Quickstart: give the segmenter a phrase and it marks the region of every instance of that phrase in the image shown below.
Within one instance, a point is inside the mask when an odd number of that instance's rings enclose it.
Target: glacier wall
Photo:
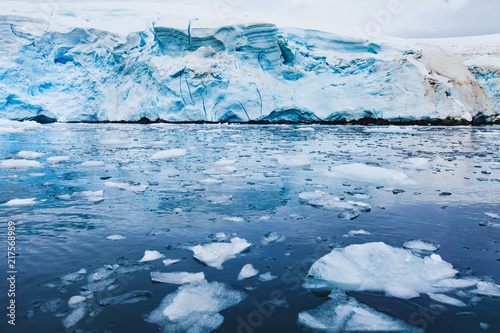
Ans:
[[[330,33],[292,28],[278,29],[274,24],[244,24],[221,27],[187,27],[183,29],[152,25],[150,29],[122,36],[111,32],[87,28],[47,29],[47,22],[19,16],[0,16],[0,118],[15,120],[29,119],[67,121],[138,121],[144,118],[176,122],[195,121],[270,121],[350,121],[370,117],[396,122],[451,120],[469,122],[492,122],[498,120],[500,76],[480,66],[466,66],[459,57],[437,46],[414,42],[408,43],[397,40],[374,42],[338,36]]]

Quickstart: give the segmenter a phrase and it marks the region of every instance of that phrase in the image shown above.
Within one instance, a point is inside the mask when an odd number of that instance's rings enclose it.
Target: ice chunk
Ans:
[[[41,157],[45,155],[45,153],[36,152],[30,151],[21,151],[17,153],[16,156],[22,159],[36,159]]]
[[[299,194],[299,199],[306,201],[307,201],[324,198],[323,197],[327,194],[324,192],[320,191],[317,191],[313,192],[303,192]]]
[[[80,320],[84,318],[86,314],[86,308],[82,306],[75,309],[66,317],[62,320],[62,322],[63,326],[67,329],[77,324]]]
[[[142,259],[139,260],[139,262],[147,262],[156,260],[164,257],[164,255],[159,252],[155,250],[154,251],[146,250],[144,255]]]
[[[500,286],[495,284],[491,282],[486,282],[482,281],[477,284],[477,289],[473,290],[472,292],[482,296],[487,296],[500,297]]]
[[[437,246],[427,241],[423,240],[412,240],[414,241],[409,241],[404,243],[404,248],[413,250],[419,252],[426,251],[430,252],[434,252],[438,250],[439,246]]]
[[[218,269],[223,269],[222,264],[226,261],[233,258],[238,254],[249,248],[252,244],[243,239],[235,237],[230,240],[230,243],[215,243],[204,245],[198,245],[190,248],[194,253],[194,258],[198,259],[198,260],[203,262],[209,266],[214,267]]]
[[[111,276],[114,272],[115,267],[108,265],[105,266],[100,268],[96,270],[91,274],[87,278],[90,283],[102,280],[107,278]]]
[[[262,282],[266,282],[271,281],[279,277],[271,274],[271,272],[267,272],[265,273],[260,275],[258,279],[258,280]]]
[[[105,165],[106,164],[102,161],[86,161],[81,164],[82,167],[100,167]]]
[[[281,234],[277,232],[269,232],[262,237],[264,238],[262,241],[263,244],[272,244],[277,242],[281,242],[285,240],[285,237]]]
[[[257,275],[258,274],[258,270],[254,268],[252,264],[247,264],[244,266],[243,267],[238,275],[238,279],[239,281],[250,278]]]
[[[4,160],[0,161],[0,168],[7,169],[21,169],[36,168],[40,168],[41,166],[40,162],[24,159],[7,159],[9,160]]]
[[[98,292],[102,291],[112,285],[116,280],[116,278],[108,278],[110,279],[98,280],[100,281],[90,283],[84,286],[82,286],[82,290],[86,290],[92,292]]]
[[[350,231],[345,235],[342,237],[348,237],[364,235],[370,235],[371,233],[362,229],[360,230],[352,230]]]
[[[441,294],[428,293],[428,296],[433,300],[441,303],[459,307],[466,307],[467,305],[463,302],[457,299]]]
[[[344,178],[353,181],[382,184],[414,184],[414,181],[407,176],[407,175],[395,170],[355,163],[356,164],[341,165],[330,168],[330,172],[327,173],[328,176],[336,178]]]
[[[69,273],[65,275],[60,278],[62,282],[64,285],[68,285],[76,282],[84,278],[82,277],[88,272],[84,269],[82,269],[77,272],[73,273]]]
[[[314,207],[318,207],[335,210],[336,209],[346,210],[350,211],[355,214],[360,211],[367,212],[371,211],[371,206],[367,203],[362,202],[358,201],[350,201],[342,200],[341,198],[322,191],[316,191],[314,192],[303,192],[299,194],[299,198],[306,203]]]
[[[448,281],[462,281],[454,278],[457,272],[452,265],[442,260],[439,255],[433,254],[427,257],[421,257],[414,254],[409,250],[392,247],[383,243],[368,243],[361,245],[352,245],[345,248],[335,249],[329,254],[321,258],[313,264],[309,271],[305,287],[311,288],[338,288],[348,291],[375,291],[384,292],[389,296],[405,299],[417,297],[422,293],[433,293],[450,291],[457,288]],[[438,285],[444,281],[449,283]]]
[[[106,182],[105,181],[104,185],[111,188],[116,188],[120,189],[125,190],[136,192],[143,192],[149,187],[146,185],[131,185],[127,183],[123,183],[109,182],[110,181]]]
[[[10,206],[28,206],[33,205],[37,203],[36,198],[30,198],[28,199],[12,199],[5,203],[5,205]]]
[[[309,166],[311,163],[309,156],[305,155],[298,155],[294,156],[279,156],[277,159],[278,163],[286,167],[302,167]]]
[[[187,153],[185,149],[170,149],[172,150],[167,150],[158,152],[154,154],[153,153],[152,159],[155,160],[161,160],[184,156]]]
[[[77,198],[81,197],[86,199],[91,202],[97,203],[103,201],[104,199],[104,194],[103,190],[98,190],[100,191],[88,191],[76,192],[72,194],[72,196]]]
[[[197,281],[204,280],[205,276],[203,272],[196,273],[180,272],[165,273],[159,272],[151,272],[150,275],[153,282],[165,283],[174,284],[180,284],[180,285]]]
[[[493,219],[500,219],[500,216],[497,214],[493,213],[485,212],[485,215]]]
[[[99,304],[103,306],[121,304],[130,304],[135,303],[146,300],[152,297],[152,293],[147,290],[137,290],[121,295],[102,299]]]
[[[52,157],[47,158],[47,161],[51,163],[58,163],[65,162],[71,159],[67,156],[54,156]]]
[[[330,296],[331,300],[328,301],[315,310],[300,312],[298,318],[299,324],[313,330],[331,332],[422,332],[422,331],[409,325],[402,320],[396,319],[372,309],[365,305],[358,302],[354,299],[342,294],[336,293]]]
[[[86,297],[81,296],[79,295],[75,295],[77,296],[73,296],[69,299],[68,304],[71,307],[75,307],[79,305],[86,300]]]
[[[180,259],[166,259],[162,261],[165,266],[169,266],[176,263],[180,261]]]
[[[429,169],[430,165],[428,160],[424,158],[412,158],[404,160],[406,161],[400,166],[405,169],[407,169],[420,170],[418,171]]]
[[[234,222],[243,222],[245,221],[244,218],[240,217],[224,217],[223,219],[227,221]]]
[[[243,300],[245,296],[242,292],[232,290],[222,283],[215,282],[209,283],[205,281],[200,281],[195,283],[181,286],[177,291],[165,297],[158,308],[151,313],[147,318],[147,322],[156,324],[162,327],[162,332],[209,332],[218,328],[222,323],[224,319],[219,312],[237,304]]]
[[[113,241],[126,239],[126,237],[122,235],[118,234],[114,234],[116,235],[110,235],[105,238],[108,240],[113,240]]]
[[[234,160],[222,159],[220,160],[215,162],[214,164],[217,166],[228,166],[234,164],[235,162]]]

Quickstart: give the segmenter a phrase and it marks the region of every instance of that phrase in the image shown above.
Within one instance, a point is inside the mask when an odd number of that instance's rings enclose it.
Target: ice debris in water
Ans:
[[[279,277],[271,274],[271,272],[267,272],[263,274],[261,274],[258,278],[258,280],[262,282],[266,282],[271,281]]]
[[[434,252],[438,250],[440,246],[437,246],[425,240],[413,240],[404,243],[404,248],[416,251],[417,252],[426,252],[424,251],[430,252]]]
[[[477,288],[474,290],[472,292],[482,296],[487,296],[500,297],[500,285],[496,285],[495,283],[482,281],[477,284]]]
[[[224,217],[223,219],[230,222],[243,222],[245,221],[244,218],[240,217],[232,217],[226,216],[228,217]]]
[[[421,330],[413,327],[401,320],[393,318],[389,316],[360,303],[354,299],[335,289],[330,295],[330,300],[325,303],[316,309],[299,313],[298,320],[298,324],[315,331],[338,332],[422,332]]]
[[[163,332],[209,332],[218,328],[225,319],[219,312],[237,304],[245,298],[245,294],[239,291],[235,291],[229,288],[224,284],[217,282],[212,282],[200,281],[195,283],[183,285],[174,293],[166,296],[162,301],[159,307],[155,310],[147,317],[146,321],[160,326]]]
[[[474,286],[479,282],[475,279],[458,279],[454,277],[458,272],[438,255],[434,254],[424,257],[417,256],[409,250],[392,247],[384,243],[369,243],[360,245],[352,245],[345,248],[334,249],[331,253],[321,258],[313,264],[309,271],[305,287],[313,289],[328,289],[337,288],[348,291],[375,291],[384,292],[389,296],[407,299],[417,297],[422,293],[446,292],[456,289]]]
[[[176,263],[180,261],[180,259],[165,259],[162,261],[165,266],[169,266]]]
[[[181,285],[183,284],[195,282],[197,281],[204,280],[205,276],[203,272],[196,273],[180,272],[163,273],[161,272],[151,272],[150,275],[153,282],[165,283],[172,284],[177,284]]]
[[[353,212],[355,213],[360,211],[365,212],[371,212],[371,206],[367,203],[362,202],[358,201],[349,201],[322,191],[316,191],[314,192],[303,192],[299,194],[299,199],[312,206],[317,207],[334,210],[337,209]]]
[[[485,212],[485,215],[493,219],[500,219],[500,216],[498,214],[487,212]]]
[[[137,290],[121,295],[102,299],[99,304],[103,306],[121,304],[130,304],[135,303],[146,300],[152,297],[152,292],[145,290]]]
[[[184,156],[187,153],[185,149],[170,149],[172,150],[167,150],[158,152],[154,154],[153,153],[152,159],[155,160],[161,160]]]
[[[0,161],[0,168],[5,169],[21,169],[36,168],[40,168],[41,166],[40,162],[31,160],[23,159],[7,159],[9,160],[4,160]]]
[[[109,181],[104,183],[104,186],[112,188],[116,188],[124,190],[126,190],[134,192],[143,192],[149,187],[146,185],[132,185],[127,183],[123,183],[109,182]]]
[[[459,307],[466,307],[467,305],[463,302],[455,298],[453,298],[449,296],[441,294],[428,293],[428,296],[433,300],[441,303]]]
[[[414,181],[405,174],[398,171],[375,166],[371,166],[359,163],[352,164],[342,165],[331,167],[327,175],[336,178],[344,178],[353,181],[369,183],[394,184],[414,184]]]
[[[424,158],[411,158],[405,160],[401,167],[405,169],[411,169],[419,171],[425,170],[430,168],[430,165],[428,160]]]
[[[164,255],[159,252],[155,250],[154,251],[146,250],[143,257],[138,261],[140,262],[144,262],[153,261],[164,257]]]
[[[82,167],[100,167],[105,165],[106,164],[102,161],[86,161],[81,164]]]
[[[113,234],[115,235],[110,235],[106,237],[107,240],[111,240],[113,241],[126,239],[126,237],[122,235],[118,234]]]
[[[82,268],[78,271],[73,273],[69,273],[65,275],[60,278],[62,282],[64,285],[68,285],[76,282],[82,279],[83,279],[84,275],[87,274],[87,270]]]
[[[69,315],[65,317],[62,321],[63,326],[67,329],[77,324],[80,320],[84,318],[87,312],[85,307],[84,306],[80,306],[73,310]]]
[[[258,270],[254,268],[252,264],[247,264],[244,266],[243,267],[238,275],[238,281],[239,281],[253,277],[257,275],[258,274]]]
[[[262,237],[264,238],[262,241],[263,244],[272,244],[277,242],[281,242],[285,240],[285,237],[281,234],[277,232],[269,232]]]
[[[86,297],[81,296],[79,295],[75,295],[70,298],[68,302],[68,305],[73,308],[80,305],[80,304],[86,300]]]
[[[14,199],[10,200],[5,203],[6,206],[28,206],[33,205],[37,203],[36,198],[30,198],[28,199]]]
[[[55,156],[47,158],[47,161],[51,163],[60,163],[65,162],[70,160],[70,157],[66,156]]]
[[[349,237],[365,235],[371,235],[371,233],[362,229],[360,230],[352,230],[350,231],[345,235],[342,237]]]
[[[17,153],[16,156],[22,159],[35,159],[40,158],[46,154],[44,153],[29,151],[21,151]]]
[[[104,194],[103,190],[99,190],[97,191],[88,191],[76,192],[72,194],[73,197],[78,198],[84,198],[90,202],[96,203],[100,202],[104,200]]]
[[[244,239],[237,237],[233,237],[229,243],[213,243],[205,245],[198,245],[190,248],[194,253],[194,258],[212,267],[219,269],[223,269],[222,264],[226,261],[233,258],[238,254],[249,248],[252,244],[248,242]]]
[[[277,160],[279,164],[285,167],[292,167],[290,168],[299,167],[305,167],[310,165],[311,163],[311,159],[306,155],[298,155],[296,156],[278,156]]]

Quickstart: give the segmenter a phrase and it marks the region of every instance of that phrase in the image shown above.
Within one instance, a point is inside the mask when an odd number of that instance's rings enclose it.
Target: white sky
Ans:
[[[152,8],[172,14],[172,8],[184,13],[175,13],[193,18],[198,17],[223,21],[245,17],[249,20],[272,22],[281,27],[290,26],[313,28],[335,32],[376,37],[382,35],[416,38],[449,37],[482,35],[500,33],[500,0],[153,0],[136,4],[142,8]],[[67,4],[89,6],[95,5],[99,2],[65,0],[58,3],[58,8],[64,8]],[[46,6],[45,1],[30,1],[31,7]],[[113,6],[130,6],[122,1],[116,1]],[[158,2],[151,6],[151,2]]]

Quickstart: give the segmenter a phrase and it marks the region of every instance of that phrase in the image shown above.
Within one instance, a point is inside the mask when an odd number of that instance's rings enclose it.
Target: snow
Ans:
[[[16,156],[22,159],[35,159],[40,158],[46,154],[44,153],[29,151],[21,151],[17,153]]]
[[[141,262],[147,262],[157,260],[164,257],[164,255],[159,252],[155,250],[151,251],[152,250],[146,250],[143,257],[138,261]]]
[[[252,264],[247,264],[244,266],[243,267],[238,275],[238,281],[239,281],[253,277],[257,275],[258,274],[258,270],[254,268]]]
[[[315,310],[300,312],[298,318],[298,323],[314,331],[335,332],[423,332],[422,331],[407,324],[403,320],[396,319],[368,307],[349,297],[342,293],[333,291],[330,295],[331,300],[328,301]]]
[[[126,237],[122,235],[118,234],[113,234],[115,235],[110,235],[106,237],[107,240],[111,240],[114,241],[118,240],[122,240],[126,239]]]
[[[53,163],[58,163],[65,162],[70,160],[70,157],[66,156],[55,156],[47,158],[47,161]]]
[[[165,283],[172,284],[177,284],[181,285],[183,284],[190,283],[202,280],[205,280],[205,276],[203,272],[198,273],[178,272],[167,273],[157,272],[151,272],[150,275],[153,282]]]
[[[37,161],[28,160],[24,159],[7,159],[9,160],[4,160],[0,161],[0,168],[5,169],[21,169],[36,168],[40,168],[41,164]]]
[[[12,199],[5,203],[6,206],[29,206],[33,205],[37,203],[36,198],[31,198],[27,199]]]
[[[170,150],[167,150],[158,152],[154,154],[153,153],[152,159],[155,160],[162,160],[174,158],[183,156],[187,153],[185,149],[174,149]]]
[[[244,251],[249,248],[252,244],[248,242],[244,239],[237,237],[233,237],[229,243],[215,243],[204,245],[198,245],[190,248],[194,253],[194,258],[212,267],[219,269],[223,269],[222,264],[228,260],[236,257],[236,255]]]
[[[338,288],[348,291],[372,291],[383,292],[388,296],[406,299],[418,297],[422,293],[435,293],[449,291],[467,286],[474,285],[478,281],[454,278],[458,272],[438,255],[434,254],[422,257],[415,255],[409,250],[392,247],[384,243],[368,243],[360,245],[352,245],[345,248],[335,249],[329,254],[316,261],[309,270],[306,286],[310,288]]]
[[[209,332],[218,328],[224,320],[223,316],[219,312],[237,304],[243,300],[246,296],[241,292],[233,290],[221,283],[215,282],[198,281],[192,284],[187,284],[182,286],[175,292],[165,297],[158,308],[147,317],[146,321],[161,326],[163,332]]]
[[[388,169],[380,167],[371,166],[359,163],[342,165],[331,167],[327,175],[331,177],[346,179],[353,181],[377,184],[414,184],[414,181],[410,179],[407,175],[396,170]]]
[[[109,181],[104,183],[104,186],[112,188],[116,188],[129,191],[136,192],[143,192],[149,187],[146,185],[132,185],[127,183],[123,183],[109,182]]]

